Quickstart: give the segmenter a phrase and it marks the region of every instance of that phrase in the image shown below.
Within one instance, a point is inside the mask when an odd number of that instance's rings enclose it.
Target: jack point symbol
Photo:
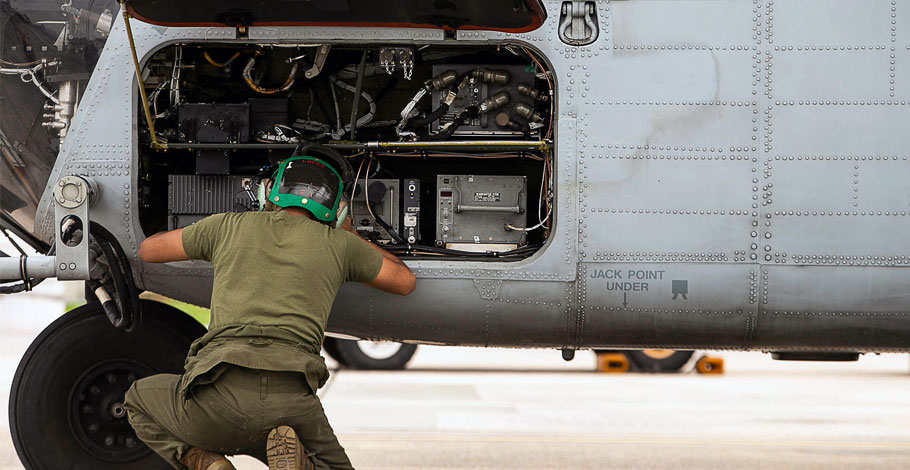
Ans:
[[[681,295],[683,300],[687,300],[688,288],[688,280],[672,280],[672,300],[677,300],[678,296]]]

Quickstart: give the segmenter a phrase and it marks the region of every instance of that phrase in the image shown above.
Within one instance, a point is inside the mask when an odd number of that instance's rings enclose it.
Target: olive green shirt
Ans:
[[[313,392],[325,382],[329,374],[319,353],[330,311],[339,287],[346,282],[370,282],[376,278],[382,265],[382,256],[359,237],[343,230],[333,229],[306,217],[279,211],[214,214],[182,230],[183,247],[190,258],[211,261],[214,269],[210,331],[192,345],[187,361],[183,387],[186,394],[190,386],[213,381],[220,374],[215,366],[226,363],[257,369],[281,371],[298,371],[306,374]]]

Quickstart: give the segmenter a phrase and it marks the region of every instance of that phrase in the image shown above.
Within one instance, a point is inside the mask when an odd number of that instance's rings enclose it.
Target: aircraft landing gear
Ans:
[[[143,325],[132,334],[111,326],[100,304],[90,303],[68,312],[45,329],[27,350],[15,374],[10,399],[10,425],[13,443],[23,465],[29,470],[39,470],[59,468],[111,470],[167,470],[170,466],[138,440],[128,422],[123,404],[123,395],[133,381],[157,373],[182,373],[185,356],[192,341],[206,332],[204,327],[175,308],[156,302],[141,300],[144,313]]]
[[[631,370],[645,372],[678,372],[688,363],[694,354],[694,351],[663,350],[629,350],[619,351],[595,350],[598,358],[598,370],[610,372],[625,372]]]
[[[417,345],[392,342],[380,341],[375,342],[365,340],[357,341],[330,337],[325,339],[323,346],[327,354],[345,367],[367,370],[402,370],[413,356],[417,348]]]
[[[653,372],[674,372],[678,371],[689,362],[695,351],[659,350],[635,350],[633,351],[625,351],[626,354],[637,367],[639,370]]]

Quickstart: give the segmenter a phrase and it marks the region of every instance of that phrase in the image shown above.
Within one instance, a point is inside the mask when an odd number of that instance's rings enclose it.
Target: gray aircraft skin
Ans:
[[[575,349],[724,349],[769,351],[784,359],[845,360],[865,352],[910,352],[910,164],[907,151],[910,136],[901,124],[910,120],[910,30],[901,19],[904,2],[844,0],[677,0],[575,1],[454,3],[438,2],[303,2],[333,25],[287,25],[303,10],[271,9],[272,1],[126,2],[142,80],[141,88],[125,23],[112,1],[65,3],[68,24],[81,20],[54,43],[69,56],[34,48],[59,34],[39,24],[44,10],[61,8],[58,1],[3,1],[2,85],[0,226],[15,232],[48,256],[0,257],[0,292],[15,291],[10,282],[53,277],[104,282],[94,296],[118,298],[113,313],[92,302],[63,316],[37,338],[16,371],[10,409],[11,434],[25,468],[167,468],[136,439],[122,409],[122,393],[139,377],[162,372],[180,373],[189,343],[202,334],[201,326],[173,308],[136,297],[135,287],[201,306],[209,305],[213,272],[209,262],[143,263],[136,253],[143,239],[170,225],[183,226],[207,214],[198,207],[233,209],[255,178],[249,162],[277,162],[297,146],[272,144],[275,134],[235,135],[231,117],[254,91],[288,98],[306,135],[318,135],[385,184],[379,193],[403,192],[419,168],[422,186],[419,244],[393,247],[418,276],[417,291],[403,298],[355,284],[341,287],[327,330],[357,338],[415,343],[561,349],[568,360]],[[426,100],[394,128],[368,125],[374,113],[392,119],[424,82],[450,67],[471,80],[467,92],[493,100],[476,108],[503,106],[503,96],[492,91],[500,61],[513,75],[530,74],[532,101],[511,81],[509,110],[528,121],[479,118],[473,131],[433,122]],[[507,220],[471,226],[474,243],[446,244],[447,230],[467,232],[446,209],[446,180],[520,187],[517,204],[503,202],[507,189],[473,189],[473,201],[458,207],[476,220]],[[193,141],[181,113],[195,113],[204,131],[231,129],[228,141]],[[226,10],[201,26],[179,26],[183,16],[199,15],[215,5]],[[105,263],[91,263],[86,232],[103,247]],[[142,13],[171,5],[166,20],[140,21]],[[54,69],[55,82],[40,83],[47,69],[72,65],[75,56],[85,70]],[[155,145],[146,124],[146,102],[158,133],[168,143]],[[375,10],[365,19],[336,8],[362,4]],[[457,16],[466,11],[496,27],[472,27]],[[142,310],[142,322],[122,323],[116,313]],[[358,227],[370,236],[382,216],[369,215]],[[314,62],[286,77],[278,73],[302,58]],[[37,453],[31,444],[53,436],[55,449]],[[249,276],[268,276],[268,267],[251,263]],[[44,111],[48,131],[33,130]],[[433,123],[408,130],[408,119]],[[355,105],[358,87],[370,106]],[[97,61],[89,52],[103,41]],[[278,72],[262,72],[266,59]],[[178,213],[180,203],[198,210]],[[209,117],[205,105],[223,114]]]
[[[560,38],[563,2],[546,2],[546,24],[526,34],[461,29],[452,36],[437,28],[251,27],[240,38],[235,27],[163,27],[133,20],[132,27],[140,62],[170,44],[399,44],[516,45],[533,49],[548,64],[555,82],[553,227],[543,249],[522,261],[407,260],[420,281],[414,294],[401,298],[352,284],[341,289],[328,329],[361,338],[440,344],[560,348],[646,348],[885,352],[910,351],[908,213],[906,133],[899,124],[908,116],[908,90],[901,86],[901,65],[910,60],[910,37],[895,25],[894,2],[753,2],[681,1],[592,2],[597,29],[590,45],[569,45]],[[205,307],[211,294],[211,267],[205,262],[145,264],[135,254],[146,235],[138,222],[136,193],[141,105],[123,21],[115,22],[42,195],[33,232],[43,240],[54,240],[53,182],[69,174],[90,176],[101,190],[90,219],[110,229],[127,253],[139,288]]]

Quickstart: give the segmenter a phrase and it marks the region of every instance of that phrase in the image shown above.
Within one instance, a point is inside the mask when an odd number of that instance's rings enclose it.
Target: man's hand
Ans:
[[[190,259],[183,246],[182,237],[182,229],[177,229],[172,231],[162,232],[153,235],[142,242],[139,248],[139,256],[144,262],[161,263],[175,261],[182,261]]]

